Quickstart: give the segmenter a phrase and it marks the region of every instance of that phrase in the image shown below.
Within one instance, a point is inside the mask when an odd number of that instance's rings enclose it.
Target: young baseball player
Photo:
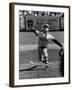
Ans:
[[[44,28],[44,32],[41,32],[37,30],[30,28],[31,31],[35,33],[36,36],[38,36],[38,50],[39,60],[45,62],[43,63],[48,64],[48,58],[49,60],[48,51],[48,45],[51,40],[61,47],[62,49],[62,46],[52,35],[48,33],[49,29],[49,25],[48,24],[44,24],[43,27]]]

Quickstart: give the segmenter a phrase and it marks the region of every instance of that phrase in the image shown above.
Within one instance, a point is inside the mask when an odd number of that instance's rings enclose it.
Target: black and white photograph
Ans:
[[[39,78],[43,78],[60,77],[64,77],[64,13],[62,12],[56,12],[36,11],[32,11],[28,10],[30,11],[19,11],[19,71],[20,69],[19,74],[19,79],[26,79]]]
[[[10,64],[13,63],[14,65],[12,66],[11,64],[11,68],[13,75],[11,76],[11,80],[12,78],[14,82],[13,84],[12,82],[13,86],[18,85],[43,85],[65,83],[69,83],[69,61],[70,63],[69,56],[69,46],[70,40],[69,36],[70,32],[69,27],[69,7],[67,6],[58,6],[46,5],[26,4],[12,3],[11,9],[13,13],[14,16],[9,16],[13,18],[13,20],[11,21],[13,25],[11,25],[13,31],[13,35],[11,37],[15,41],[11,41],[15,43],[13,43],[14,51],[13,49],[14,54],[14,58],[10,59],[12,60],[13,59]],[[13,66],[13,70],[12,68]]]

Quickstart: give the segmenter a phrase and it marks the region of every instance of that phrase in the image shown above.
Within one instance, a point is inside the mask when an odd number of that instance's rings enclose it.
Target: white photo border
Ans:
[[[69,43],[70,44],[69,40],[70,42],[69,38],[70,40],[69,36],[70,38],[69,34],[70,36],[70,32],[69,28],[70,30],[69,15],[69,8],[67,7],[56,6],[56,7],[52,5],[50,7],[50,5],[48,6],[47,4],[46,8],[44,4],[44,6],[40,5],[42,6],[36,5],[38,6],[34,5],[30,4],[32,5],[27,4],[29,5],[22,4],[22,5],[18,3],[19,4],[15,3],[17,4],[14,3],[14,48],[15,46],[14,51],[14,86],[18,86],[22,85],[24,86],[28,85],[26,86],[31,85],[42,85],[46,84],[46,85],[62,83],[68,83],[70,82],[69,77],[70,79],[70,75],[69,72],[70,74],[69,68],[70,70],[70,65],[69,56],[70,58],[69,54],[70,50],[69,47],[70,49],[69,45],[70,47]],[[64,14],[64,77],[50,78],[33,79],[21,79],[20,81],[19,76],[19,10],[30,10],[34,11],[32,10],[36,11],[34,10],[39,11],[43,11],[58,12],[63,12]]]

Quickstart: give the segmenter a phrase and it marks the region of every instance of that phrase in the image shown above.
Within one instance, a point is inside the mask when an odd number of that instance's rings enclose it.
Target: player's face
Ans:
[[[48,32],[49,30],[49,28],[45,28],[45,31]]]
[[[49,30],[48,26],[47,28],[44,28],[44,33],[47,33]]]
[[[49,31],[49,27],[47,26],[45,26],[44,29],[45,32],[48,32]]]

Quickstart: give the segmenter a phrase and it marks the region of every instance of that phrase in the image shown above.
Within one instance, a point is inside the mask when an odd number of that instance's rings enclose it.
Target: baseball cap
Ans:
[[[48,27],[49,29],[49,24],[44,24],[43,27]]]

